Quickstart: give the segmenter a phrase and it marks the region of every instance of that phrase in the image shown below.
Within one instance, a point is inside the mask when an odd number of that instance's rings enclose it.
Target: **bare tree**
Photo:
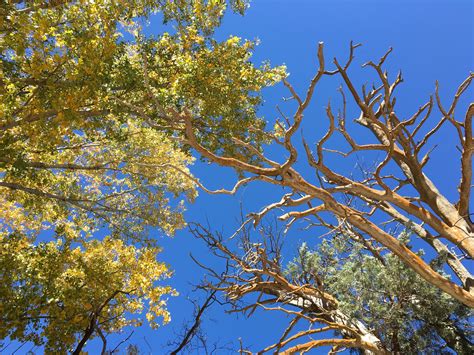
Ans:
[[[333,295],[325,291],[322,283],[294,283],[286,277],[282,263],[282,234],[269,224],[261,229],[263,236],[258,243],[251,239],[248,226],[239,231],[240,250],[236,251],[228,247],[222,235],[214,233],[201,225],[192,225],[191,230],[195,236],[205,241],[214,254],[220,258],[226,260],[225,272],[220,273],[203,266],[216,281],[205,283],[203,287],[226,294],[231,308],[230,313],[239,312],[251,316],[258,307],[265,310],[283,312],[292,318],[288,326],[283,332],[278,342],[263,349],[259,353],[271,351],[280,353],[281,349],[286,348],[283,353],[288,354],[307,351],[320,346],[332,345],[334,349],[347,348],[358,348],[366,350],[366,354],[377,353],[386,353],[380,341],[362,322],[352,319],[338,308],[338,301]],[[342,338],[332,336],[321,340],[311,340],[288,348],[290,343],[319,334],[334,333],[343,334]],[[292,334],[296,324],[307,322],[307,328]]]
[[[407,118],[400,117],[396,110],[395,90],[402,81],[401,73],[391,82],[383,67],[391,49],[377,62],[368,62],[364,66],[374,69],[380,82],[369,90],[364,85],[359,93],[348,74],[348,69],[353,61],[355,49],[359,46],[351,43],[349,58],[343,65],[334,59],[335,70],[327,71],[321,42],[317,53],[319,67],[304,97],[300,96],[289,82],[284,82],[298,106],[291,118],[284,116],[287,126],[279,122],[283,138],[267,133],[275,142],[286,150],[288,158],[282,163],[271,159],[250,142],[234,141],[253,153],[261,163],[251,163],[247,160],[217,155],[199,144],[194,126],[195,117],[187,110],[174,115],[175,122],[185,124],[186,142],[204,157],[220,165],[234,168],[244,177],[230,190],[217,190],[221,193],[234,193],[238,188],[255,180],[284,187],[290,190],[279,201],[269,205],[248,218],[257,224],[264,215],[273,210],[280,209],[288,210],[280,218],[290,226],[296,221],[311,218],[313,225],[323,226],[333,230],[349,228],[367,243],[376,242],[395,255],[425,280],[470,307],[474,307],[473,279],[466,264],[474,255],[474,229],[470,216],[469,205],[472,180],[472,155],[474,151],[474,143],[472,135],[472,120],[474,113],[474,104],[470,104],[462,120],[458,119],[455,111],[461,96],[465,93],[474,78],[473,73],[460,85],[449,107],[443,105],[438,93],[438,84],[434,95],[411,116]],[[341,88],[343,107],[336,116],[329,103],[326,110],[329,125],[328,132],[316,143],[313,151],[303,137],[304,155],[294,145],[295,134],[300,128],[303,116],[311,101],[317,85],[324,76],[341,76],[352,99],[360,110],[360,115],[356,122],[369,130],[378,142],[362,144],[350,133],[346,117],[346,95]],[[458,202],[449,201],[429,178],[425,170],[432,150],[426,150],[431,138],[447,123],[454,128],[460,153],[461,177]],[[427,261],[385,230],[389,223],[400,223],[410,228],[414,235],[430,245],[436,253],[444,255],[447,263],[458,281],[451,280],[431,267]],[[377,152],[384,155],[384,159],[371,171],[366,171],[362,179],[337,172],[328,165],[328,154],[339,155],[346,158],[360,152]],[[351,148],[347,151],[330,150],[324,146],[336,134],[341,135]],[[305,178],[295,165],[301,155],[314,171],[315,179]],[[430,118],[436,106],[442,116],[435,123]]]

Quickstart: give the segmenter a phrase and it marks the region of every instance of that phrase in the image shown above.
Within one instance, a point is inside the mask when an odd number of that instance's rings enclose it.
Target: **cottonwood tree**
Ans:
[[[364,86],[358,91],[348,72],[358,46],[351,43],[348,59],[343,63],[334,58],[332,70],[326,68],[322,42],[316,51],[319,65],[304,96],[300,95],[288,81],[284,83],[296,105],[295,112],[290,116],[283,113],[274,130],[259,132],[283,151],[284,159],[275,160],[274,155],[267,154],[254,140],[233,137],[234,145],[247,152],[246,157],[212,151],[199,142],[198,123],[201,119],[191,109],[184,108],[169,115],[169,122],[185,131],[185,142],[206,159],[219,165],[236,169],[240,178],[233,189],[212,191],[201,185],[207,192],[233,194],[241,187],[255,181],[282,187],[287,190],[281,199],[250,215],[244,224],[252,223],[256,225],[270,212],[285,210],[280,218],[290,228],[295,222],[306,221],[308,228],[326,229],[328,233],[343,233],[354,242],[361,245],[384,265],[401,262],[420,287],[430,287],[452,302],[458,302],[469,308],[474,307],[473,279],[468,265],[474,253],[474,231],[469,209],[472,178],[472,158],[474,144],[472,133],[473,104],[468,105],[460,115],[457,110],[462,95],[466,93],[474,77],[472,73],[459,86],[452,101],[447,105],[443,103],[436,84],[435,94],[414,113],[406,118],[397,112],[395,92],[402,81],[401,73],[391,80],[383,67],[391,49],[375,62],[370,61],[363,66],[376,72],[377,82],[370,88]],[[221,289],[233,298],[242,298],[251,294],[274,297],[257,303],[266,307],[272,302],[301,308],[295,316],[317,323],[324,323],[327,327],[309,330],[305,336],[325,330],[337,330],[342,338],[309,341],[293,347],[291,351],[303,351],[323,345],[360,348],[370,352],[396,351],[397,346],[388,347],[368,328],[363,319],[355,319],[341,311],[338,298],[342,295],[328,293],[324,285],[317,282],[294,282],[283,274],[281,266],[270,258],[265,248],[253,249],[251,256],[239,257],[216,238],[208,237],[209,244],[224,253],[240,272],[232,273],[227,287]],[[430,145],[434,136],[446,125],[450,125],[453,136],[449,140],[458,146],[461,176],[458,188],[458,200],[450,201],[429,177],[427,166],[432,151]],[[327,76],[339,76],[345,84],[340,90],[342,106],[337,113],[329,103],[326,109],[328,130],[314,145],[303,138],[300,145],[296,144],[303,117],[313,99],[318,83]],[[339,157],[348,160],[360,153],[367,155],[372,152],[379,153],[384,159],[359,174],[335,171],[333,161]],[[405,241],[389,231],[403,225],[413,240],[427,245],[436,256],[436,263],[409,247]],[[354,136],[347,112],[347,106],[353,103],[359,111],[354,122],[365,128],[373,138]],[[342,149],[329,148],[328,143],[337,135],[345,141]],[[287,345],[289,329],[277,345],[266,349],[270,350]],[[387,288],[388,297],[397,298],[395,290]],[[305,163],[313,170],[312,177],[303,167]],[[379,265],[380,273],[390,272]],[[446,324],[446,333],[451,325]]]
[[[168,267],[156,260],[158,250],[154,236],[147,234],[153,226],[168,236],[185,225],[182,215],[185,199],[192,201],[196,195],[195,184],[190,178],[188,167],[193,161],[188,148],[178,138],[183,135],[163,118],[188,106],[202,117],[198,141],[211,151],[239,154],[229,137],[246,137],[250,126],[265,126],[254,112],[260,98],[254,93],[278,80],[282,70],[264,66],[257,68],[248,61],[253,44],[234,37],[220,43],[212,39],[213,31],[219,24],[228,4],[224,1],[76,0],[26,1],[10,0],[0,3],[0,216],[1,314],[0,337],[22,342],[31,341],[51,352],[80,351],[89,338],[100,337],[104,342],[103,353],[107,350],[106,333],[117,332],[129,325],[141,325],[146,319],[153,327],[169,320],[163,295],[175,292],[155,282],[171,275]],[[165,32],[146,37],[143,27],[147,21],[161,20],[170,25]],[[243,12],[247,2],[237,0],[229,2],[235,11]]]

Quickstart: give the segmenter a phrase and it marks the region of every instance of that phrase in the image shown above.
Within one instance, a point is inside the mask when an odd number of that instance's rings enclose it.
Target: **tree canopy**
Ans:
[[[257,68],[249,60],[254,43],[234,37],[222,42],[213,41],[212,35],[228,5],[225,1],[110,1],[39,1],[5,1],[0,6],[1,97],[0,106],[0,203],[2,286],[2,337],[44,344],[49,351],[80,350],[88,338],[118,331],[128,324],[142,324],[142,314],[154,325],[156,316],[169,320],[162,295],[174,292],[156,282],[170,275],[168,266],[156,261],[156,238],[148,236],[151,226],[170,236],[185,225],[182,214],[185,200],[191,201],[196,197],[195,183],[187,168],[194,161],[186,145],[180,141],[181,132],[172,127],[168,117],[185,109],[200,118],[200,142],[212,150],[247,155],[244,150],[234,149],[230,140],[255,135],[248,127],[263,127],[263,121],[256,115],[260,89],[279,80],[283,69],[273,69],[268,65]],[[171,24],[166,32],[146,37],[143,28],[151,18]],[[231,1],[234,11],[243,12],[247,4],[241,1]]]

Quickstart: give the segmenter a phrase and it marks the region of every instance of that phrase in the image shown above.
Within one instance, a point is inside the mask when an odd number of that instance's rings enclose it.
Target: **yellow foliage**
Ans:
[[[146,320],[154,327],[171,320],[162,295],[177,295],[175,291],[159,283],[171,273],[166,265],[157,261],[156,240],[147,233],[152,230],[171,235],[185,224],[183,214],[185,201],[192,201],[198,195],[188,167],[193,163],[178,116],[184,110],[192,113],[202,128],[198,138],[207,149],[234,153],[233,137],[258,143],[263,139],[252,129],[266,124],[256,115],[256,106],[261,102],[257,92],[284,77],[284,68],[256,67],[249,61],[254,43],[232,37],[220,43],[211,38],[213,31],[219,25],[228,3],[224,1],[190,0],[169,1],[137,0],[22,1],[0,1],[0,275],[0,337],[44,344],[48,352],[68,352],[95,318],[103,332],[117,332],[127,326],[139,326]],[[173,20],[177,30],[147,39],[138,22],[161,10],[166,21]],[[231,0],[230,5],[240,13],[244,10],[247,1]],[[125,41],[124,31],[134,34],[134,41]],[[109,236],[98,239],[98,230]]]

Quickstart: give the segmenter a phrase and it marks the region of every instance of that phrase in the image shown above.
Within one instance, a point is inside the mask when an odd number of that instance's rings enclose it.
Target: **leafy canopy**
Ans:
[[[0,263],[2,270],[12,270],[3,276],[0,288],[2,296],[1,310],[2,314],[2,327],[0,327],[0,337],[4,338],[8,336],[22,342],[31,341],[39,345],[47,338],[45,351],[66,353],[76,342],[75,336],[90,327],[93,320],[101,324],[100,331],[106,333],[116,332],[128,325],[139,326],[144,322],[140,315],[146,309],[146,318],[152,327],[157,327],[157,317],[162,317],[164,322],[169,322],[170,316],[165,308],[166,302],[161,296],[175,293],[170,287],[156,286],[156,282],[170,276],[167,265],[156,261],[156,248],[137,248],[125,245],[122,241],[108,238],[101,241],[93,240],[86,243],[81,248],[63,244],[59,241],[32,245],[20,237],[10,236],[1,240]],[[96,314],[96,319],[90,315]]]
[[[193,160],[182,141],[183,131],[168,118],[185,109],[193,113],[199,125],[199,141],[208,148],[248,156],[246,149],[235,148],[232,139],[263,141],[258,129],[265,125],[255,112],[261,98],[255,93],[284,77],[284,68],[256,67],[249,61],[254,43],[232,37],[220,43],[212,39],[214,29],[219,25],[228,5],[225,1],[93,0],[3,1],[0,7],[0,175],[1,300],[2,318],[0,329],[1,337],[44,344],[50,352],[71,350],[78,340],[118,331],[128,325],[141,325],[143,312],[152,325],[158,324],[156,318],[170,319],[161,296],[175,292],[155,282],[171,275],[167,266],[156,261],[155,240],[147,234],[152,226],[170,235],[185,224],[182,214],[185,200],[196,197],[195,183],[188,169]],[[157,12],[170,27],[168,32],[147,37],[142,28],[149,21],[158,19]],[[246,1],[234,0],[229,4],[241,14],[247,6]],[[96,237],[99,230],[108,235],[103,238]]]

